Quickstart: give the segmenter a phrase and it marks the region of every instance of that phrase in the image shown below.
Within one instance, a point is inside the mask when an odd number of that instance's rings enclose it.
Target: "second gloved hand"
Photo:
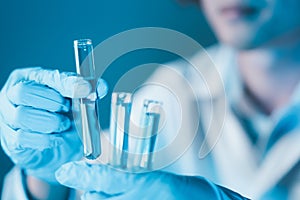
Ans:
[[[82,156],[82,146],[73,123],[70,118],[70,98],[78,98],[87,96],[90,91],[90,87],[89,83],[72,73],[61,73],[57,70],[47,70],[39,68],[16,69],[10,76],[0,93],[0,112],[1,144],[5,152],[15,164],[24,170],[28,174],[41,179],[50,183],[57,183],[54,173],[61,165],[67,162],[80,159]],[[102,90],[106,90],[105,86]]]
[[[83,200],[97,200],[101,199],[122,200],[142,199],[146,200],[159,199],[175,199],[179,200],[184,199],[214,199],[216,200],[247,199],[228,189],[218,186],[211,182],[203,178],[183,176],[157,171],[148,173],[138,174],[128,173],[116,170],[108,166],[95,164],[91,165],[83,161],[78,161],[76,162],[71,162],[64,165],[56,172],[57,179],[60,183],[69,187],[85,191],[82,197]]]

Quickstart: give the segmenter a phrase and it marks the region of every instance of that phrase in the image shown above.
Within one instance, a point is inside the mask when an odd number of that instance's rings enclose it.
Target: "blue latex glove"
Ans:
[[[51,183],[57,183],[54,173],[61,165],[67,162],[80,159],[82,156],[82,145],[72,122],[69,117],[71,116],[70,105],[70,98],[78,98],[87,96],[91,89],[90,84],[82,78],[78,77],[73,73],[61,73],[57,70],[47,70],[40,68],[27,68],[13,71],[0,93],[0,114],[1,144],[4,150],[14,163],[26,171],[26,173]],[[98,92],[101,96],[106,93],[107,87],[101,86]]]
[[[92,165],[82,161],[68,163],[62,166],[56,173],[57,180],[62,184],[75,189],[86,191],[81,198],[85,200],[107,199],[115,200],[120,199],[124,200],[141,199],[149,200],[156,199],[206,199],[224,200],[235,199],[247,199],[228,189],[218,186],[203,178],[180,176],[160,171],[141,174],[135,174],[119,171],[104,165]]]

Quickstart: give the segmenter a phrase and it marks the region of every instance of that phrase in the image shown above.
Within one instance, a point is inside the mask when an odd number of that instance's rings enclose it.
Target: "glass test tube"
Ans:
[[[153,100],[145,100],[144,103],[142,113],[142,123],[141,121],[142,129],[142,140],[137,144],[137,148],[136,152],[140,152],[142,154],[136,154],[138,155],[136,161],[135,159],[136,164],[135,165],[148,170],[152,168],[153,158],[153,154],[157,136],[159,129],[159,125],[162,108],[162,102]]]
[[[89,39],[74,40],[74,46],[76,66],[76,72],[91,84],[92,88],[90,95],[86,98],[76,99],[73,100],[73,108],[75,108],[74,112],[75,112],[74,118],[77,129],[82,140],[84,151],[84,156],[88,159],[95,159],[100,156],[101,152],[100,132],[100,128],[98,122],[96,114],[96,101],[97,97],[96,92],[96,84],[95,69],[93,51],[92,41]]]
[[[110,141],[112,145],[110,152],[109,159],[108,161],[110,165],[117,167],[123,168],[123,169],[127,168],[128,151],[129,139],[128,133],[129,129],[130,119],[131,108],[132,102],[130,93],[113,93],[111,102],[110,133]]]

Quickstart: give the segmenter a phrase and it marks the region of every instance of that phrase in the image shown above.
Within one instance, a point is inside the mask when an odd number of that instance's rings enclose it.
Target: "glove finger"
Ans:
[[[107,82],[103,79],[99,78],[97,82],[97,98],[102,99],[108,92],[108,87]]]
[[[106,194],[101,192],[86,192],[81,196],[81,200],[97,200],[106,199],[110,199],[111,195]]]
[[[6,91],[8,88],[14,85],[19,82],[24,81],[35,81],[36,83],[46,85],[58,91],[61,95],[65,97],[76,98],[82,98],[88,96],[91,90],[91,86],[88,81],[85,80],[81,77],[75,76],[77,75],[73,73],[63,72],[61,73],[57,70],[48,70],[38,67],[34,68],[17,69],[11,73],[9,80],[3,89]]]
[[[12,128],[17,129],[21,129],[24,131],[31,132],[48,133],[61,132],[66,130],[70,127],[71,123],[68,117],[58,113],[54,113],[43,110],[35,109],[31,107],[21,106],[19,106],[14,108],[11,112],[11,114],[6,117],[7,122]]]
[[[45,149],[54,148],[60,145],[64,142],[62,137],[60,135],[56,134],[46,134],[48,135],[43,134],[27,132],[20,130],[15,131],[4,123],[0,121],[1,135],[1,143],[4,150],[8,155],[15,154],[16,154],[21,150],[28,148],[31,149],[35,149],[41,151]]]
[[[44,85],[38,84],[32,81],[28,82],[21,82],[9,88],[8,87],[7,96],[12,103],[16,105],[30,106],[39,109],[47,110],[51,112],[58,112],[62,111],[66,112],[69,110],[70,106],[70,102],[59,93],[55,90]]]
[[[120,194],[128,190],[133,187],[136,183],[136,179],[139,175],[132,174],[126,173],[112,169],[110,167],[103,165],[92,165],[87,163],[83,161],[77,162],[71,162],[64,165],[56,171],[56,177],[58,181],[62,184],[67,186],[73,188],[86,191],[93,191],[102,192],[113,195]]]
[[[12,119],[13,114],[14,115],[16,107],[9,101],[6,95],[4,95],[1,91],[0,96],[0,115],[1,119],[0,120],[3,121],[7,122],[11,120],[9,119]]]

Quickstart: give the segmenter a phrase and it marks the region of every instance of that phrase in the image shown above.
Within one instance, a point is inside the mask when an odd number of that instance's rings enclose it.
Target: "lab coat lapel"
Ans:
[[[206,134],[206,138],[207,146],[211,146],[212,150],[211,152],[215,163],[217,167],[217,172],[220,178],[221,184],[225,186],[240,192],[244,195],[249,196],[249,181],[255,176],[257,168],[255,156],[255,152],[248,137],[244,130],[239,123],[235,116],[230,110],[228,106],[227,107],[226,118],[224,122],[223,130],[220,134],[212,127],[219,126],[214,123],[221,123],[216,121],[212,121],[211,128]],[[218,115],[218,100],[214,100],[214,107],[216,107],[214,115]],[[202,118],[204,127],[209,124],[209,118]],[[209,107],[202,101],[203,106],[201,111],[205,112],[205,110]],[[215,136],[219,134],[221,136],[216,140]]]
[[[297,163],[300,159],[300,150],[299,146],[300,142],[300,131],[299,122],[300,118],[299,97],[299,89],[297,89],[294,98],[292,98],[291,104],[287,107],[277,111],[274,115],[277,116],[278,121],[269,139],[268,144],[266,148],[266,152],[263,160],[258,171],[259,172],[256,178],[255,183],[257,189],[257,193],[261,193],[265,190],[269,189],[283,178]]]
[[[257,171],[257,164],[256,153],[245,131],[234,114],[232,112],[230,108],[230,102],[226,102],[227,95],[231,98],[237,98],[240,90],[237,78],[236,71],[233,71],[235,63],[234,54],[235,53],[225,47],[220,47],[213,58],[220,73],[224,80],[226,92],[226,94],[222,93],[220,88],[213,88],[214,90],[211,96],[206,94],[199,95],[198,100],[200,101],[202,117],[202,124],[206,133],[205,134],[205,140],[209,149],[213,149],[211,152],[217,167],[217,172],[219,176],[221,184],[225,186],[240,192],[244,195],[250,196],[254,193],[249,193],[249,183],[251,183],[255,176]],[[211,120],[211,116],[222,116],[224,101],[226,108],[226,114],[225,121],[215,120]],[[223,123],[223,127],[222,132],[214,127],[220,127],[220,123]],[[206,77],[209,80],[215,77]],[[212,100],[214,104],[210,104]],[[200,153],[199,152],[201,158],[201,151]]]
[[[250,141],[235,115],[229,110],[227,110],[226,118],[221,136],[216,143],[214,136],[218,133],[213,133],[214,129],[210,132],[206,133],[207,139],[206,141],[211,147],[213,144],[212,153],[217,166],[221,166],[217,170],[222,184],[228,187],[238,191],[244,195],[249,196],[255,199],[258,199],[265,193],[277,184],[297,163],[300,159],[300,150],[299,146],[300,142],[300,128],[285,134],[282,138],[275,143],[265,156],[260,165],[258,165],[258,161],[256,157],[256,152],[253,148]],[[203,106],[201,111],[205,113],[205,108],[210,109],[204,101],[200,102]],[[202,118],[204,124],[208,124],[208,119]],[[212,128],[215,124],[211,124]],[[216,103],[214,106],[218,106]]]

